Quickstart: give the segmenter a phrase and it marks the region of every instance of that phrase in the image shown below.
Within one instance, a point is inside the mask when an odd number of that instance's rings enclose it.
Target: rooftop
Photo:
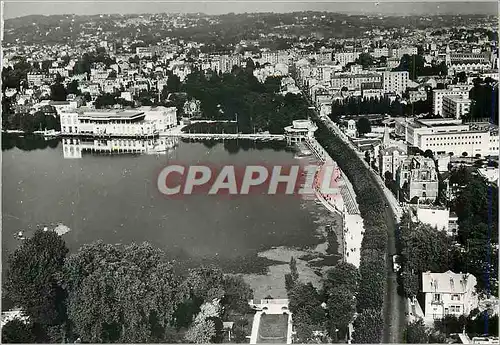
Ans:
[[[85,117],[94,118],[107,119],[114,118],[125,119],[136,118],[142,116],[144,116],[144,112],[142,111],[126,110],[122,110],[109,109],[105,110],[78,111],[79,118],[87,118]]]
[[[442,273],[436,273],[426,272],[422,273],[422,290],[425,294],[426,292],[447,293],[465,293],[467,290],[467,283],[470,278],[471,283],[472,281],[472,286],[476,286],[477,280],[475,276],[470,274],[455,273],[449,270],[449,271]]]

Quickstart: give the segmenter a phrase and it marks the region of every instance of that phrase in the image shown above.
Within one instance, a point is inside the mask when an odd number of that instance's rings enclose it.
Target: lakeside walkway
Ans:
[[[172,132],[166,132],[161,134],[162,137],[176,137],[192,139],[242,139],[255,140],[270,141],[275,140],[282,141],[286,140],[284,135],[262,134],[241,134],[243,133],[236,134],[232,134],[226,133],[222,134],[212,133],[194,133]]]
[[[318,190],[315,191],[320,201],[328,210],[336,212],[342,216],[342,241],[341,245],[343,258],[344,261],[352,264],[359,268],[360,261],[361,243],[363,238],[364,230],[363,220],[360,214],[359,208],[354,190],[352,185],[345,175],[326,151],[314,137],[306,141],[307,145],[320,161],[334,165],[339,171],[339,178],[336,182],[339,191],[339,195],[333,196],[324,195]]]
[[[392,192],[385,186],[385,184],[379,174],[378,175],[361,156],[360,159],[370,172],[371,171],[384,193],[389,204],[396,218],[396,220],[398,223],[403,213],[403,209]],[[336,134],[355,152],[359,155],[359,153],[349,139],[340,129],[330,118],[326,117],[327,118],[322,118],[322,120],[326,126]]]

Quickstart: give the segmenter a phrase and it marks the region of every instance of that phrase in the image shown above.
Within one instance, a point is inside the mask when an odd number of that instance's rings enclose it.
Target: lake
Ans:
[[[318,222],[318,218],[328,221],[328,212],[312,200],[307,200],[294,196],[250,195],[233,197],[197,195],[169,198],[157,191],[157,178],[159,171],[170,163],[189,165],[205,163],[241,166],[249,164],[298,164],[294,150],[280,142],[257,142],[241,140],[186,142],[171,138],[166,142],[153,141],[101,142],[98,151],[89,149],[96,143],[79,141],[71,144],[68,139],[45,140],[39,137],[22,137],[2,134],[2,171],[3,245],[2,258],[5,263],[8,256],[21,242],[14,236],[22,229],[28,237],[38,226],[63,224],[71,229],[63,237],[72,253],[84,244],[99,240],[109,243],[149,242],[178,259],[194,265],[203,262],[214,262],[222,266],[225,271],[237,273],[258,273],[276,262],[256,254],[275,247],[313,248],[324,240],[317,230],[326,221]],[[106,147],[117,146],[123,152],[116,154],[105,153]]]

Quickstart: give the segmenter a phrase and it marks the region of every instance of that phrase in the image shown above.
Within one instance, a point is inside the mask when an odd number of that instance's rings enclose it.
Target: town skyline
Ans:
[[[386,0],[378,1],[360,1],[356,2],[338,1],[275,1],[271,2],[259,1],[241,1],[219,0],[217,1],[186,1],[182,2],[176,1],[169,2],[151,1],[129,2],[105,1],[40,1],[4,2],[3,13],[3,19],[17,18],[31,15],[86,15],[109,14],[134,14],[177,13],[199,13],[209,15],[218,15],[230,13],[254,13],[265,12],[284,13],[304,11],[320,11],[344,13],[356,15],[392,15],[396,16],[413,15],[471,15],[475,14],[490,15],[497,13],[497,3],[492,1],[463,2],[451,1],[435,1],[403,2]]]

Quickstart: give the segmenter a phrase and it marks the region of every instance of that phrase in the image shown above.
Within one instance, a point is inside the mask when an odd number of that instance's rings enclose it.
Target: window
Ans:
[[[456,294],[454,294],[451,296],[451,300],[454,301],[460,301],[460,295]]]
[[[434,294],[433,297],[433,301],[435,301],[439,302],[440,300],[440,294]]]

